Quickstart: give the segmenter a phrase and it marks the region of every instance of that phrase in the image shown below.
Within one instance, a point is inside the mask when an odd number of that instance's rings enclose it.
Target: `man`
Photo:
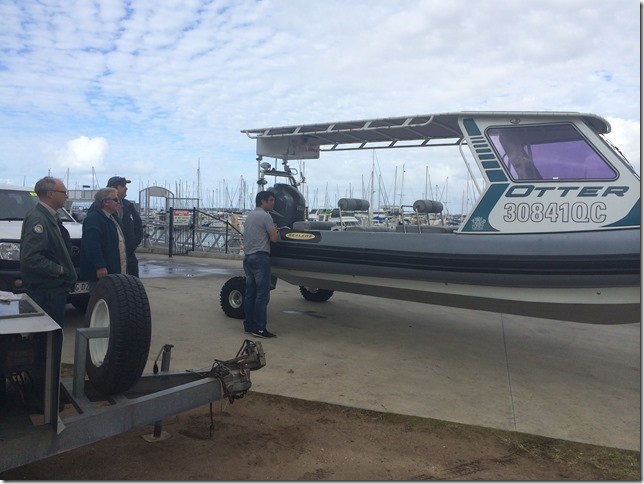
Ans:
[[[112,187],[117,189],[119,199],[121,203],[118,213],[117,221],[121,227],[125,238],[127,261],[127,274],[133,275],[139,278],[139,273],[138,260],[136,256],[135,251],[143,239],[142,221],[135,207],[130,201],[125,198],[128,190],[127,183],[132,182],[121,176],[114,176],[108,180],[107,187]]]
[[[21,234],[20,266],[21,274],[27,288],[27,294],[62,328],[64,324],[67,294],[77,280],[77,275],[71,257],[71,241],[69,233],[56,213],[63,206],[68,197],[66,188],[62,180],[47,176],[39,180],[34,188],[40,202],[27,213],[23,222]]]
[[[267,321],[267,308],[270,297],[271,270],[270,265],[270,242],[276,242],[278,238],[277,229],[269,213],[273,208],[275,201],[273,194],[267,191],[261,191],[256,196],[256,209],[247,215],[244,225],[243,243],[245,254],[243,262],[243,266],[246,278],[246,286],[244,306],[245,312],[244,330],[258,337],[269,338],[277,336],[266,329]]]
[[[126,253],[124,236],[120,227],[114,216],[118,211],[120,203],[116,188],[102,188],[96,192],[93,207],[88,213],[83,222],[80,269],[83,280],[89,280],[91,288],[95,287],[97,281],[109,274],[127,273]]]

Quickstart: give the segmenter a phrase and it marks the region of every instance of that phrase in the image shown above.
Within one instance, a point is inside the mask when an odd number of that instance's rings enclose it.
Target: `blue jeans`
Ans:
[[[244,256],[243,265],[244,271],[246,278],[246,287],[244,301],[245,318],[244,323],[244,329],[247,331],[257,331],[266,329],[267,319],[267,308],[270,297],[270,285],[271,277],[270,258],[268,254],[262,253],[256,253]]]

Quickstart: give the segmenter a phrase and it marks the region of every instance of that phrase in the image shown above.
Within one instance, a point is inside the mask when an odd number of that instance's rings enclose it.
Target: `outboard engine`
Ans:
[[[266,190],[274,194],[275,200],[273,211],[269,212],[278,228],[286,226],[292,227],[294,222],[306,220],[306,202],[304,196],[293,186],[286,184],[276,184]]]

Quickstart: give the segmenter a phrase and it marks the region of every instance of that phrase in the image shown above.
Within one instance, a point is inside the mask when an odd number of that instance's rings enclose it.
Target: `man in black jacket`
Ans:
[[[69,233],[58,217],[57,210],[63,206],[67,198],[67,191],[63,182],[59,179],[47,176],[39,180],[34,188],[40,202],[27,213],[23,222],[21,236],[20,264],[21,274],[27,288],[27,294],[58,324],[62,327],[64,323],[67,294],[78,278],[71,257],[71,242]]]
[[[139,277],[139,273],[138,260],[136,256],[135,251],[143,239],[142,222],[140,217],[134,205],[125,198],[128,190],[127,184],[132,181],[120,176],[115,176],[109,179],[107,186],[117,189],[118,197],[121,201],[121,205],[116,217],[122,229],[125,240],[127,260],[127,273],[134,276]]]

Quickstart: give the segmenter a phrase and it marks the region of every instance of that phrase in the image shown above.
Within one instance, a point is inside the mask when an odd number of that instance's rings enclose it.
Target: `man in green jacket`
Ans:
[[[57,215],[57,210],[63,206],[67,198],[67,191],[63,182],[59,179],[47,176],[37,182],[34,188],[40,202],[27,213],[22,225],[20,259],[21,274],[26,286],[28,295],[55,321],[62,327],[64,323],[67,294],[78,279],[71,257],[71,240],[68,232]]]

